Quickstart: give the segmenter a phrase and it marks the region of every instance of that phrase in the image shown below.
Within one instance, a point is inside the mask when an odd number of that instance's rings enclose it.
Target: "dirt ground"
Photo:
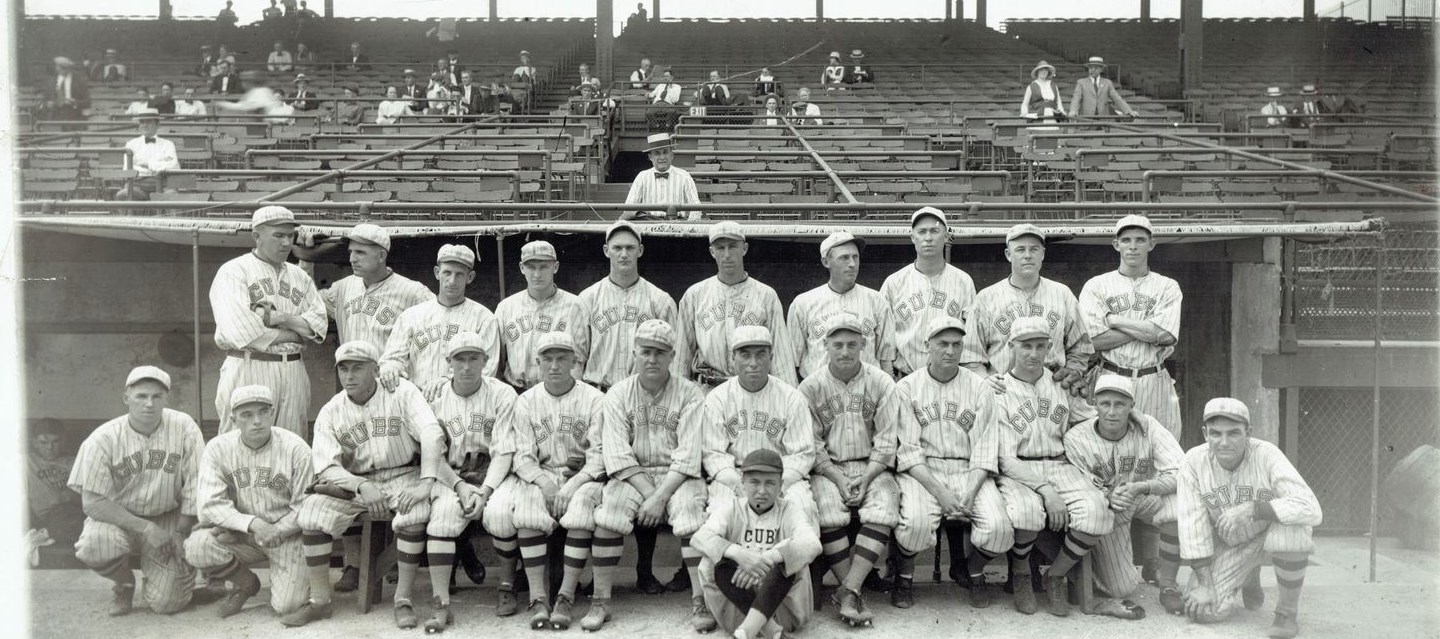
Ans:
[[[818,613],[798,636],[826,639],[856,636],[872,639],[934,639],[963,636],[1006,637],[1103,638],[1123,633],[1132,636],[1202,638],[1263,637],[1271,620],[1276,593],[1273,575],[1267,569],[1263,575],[1268,604],[1258,612],[1243,611],[1227,623],[1207,627],[1163,614],[1153,587],[1145,586],[1138,600],[1150,614],[1144,620],[1128,621],[1078,614],[1060,620],[1043,612],[1027,617],[1014,611],[1007,596],[1000,592],[991,608],[975,612],[964,603],[962,589],[928,582],[928,569],[917,579],[916,607],[903,611],[892,608],[883,594],[867,595],[877,617],[874,628],[853,630],[836,620],[833,605]],[[410,637],[422,636],[424,631],[393,628],[388,601],[366,615],[358,614],[353,594],[337,596],[336,617],[301,629],[284,629],[265,603],[269,590],[263,590],[241,614],[223,621],[215,619],[213,606],[199,607],[169,617],[138,611],[123,619],[104,616],[109,597],[108,582],[86,570],[30,571],[31,636],[45,639],[136,638],[178,639],[201,638],[238,639],[284,637],[288,639]],[[1385,540],[1378,561],[1378,583],[1368,583],[1368,545],[1364,538],[1321,538],[1307,574],[1300,615],[1301,637],[1367,639],[1440,637],[1440,558],[1437,554],[1399,549],[1392,540]],[[688,603],[684,595],[643,596],[617,586],[613,621],[597,634],[583,633],[577,625],[568,632],[582,636],[669,639],[695,636],[687,626]],[[454,596],[457,621],[445,635],[472,638],[531,636],[522,614],[502,619],[494,616],[494,589],[488,586],[464,588]],[[427,592],[428,579],[421,575],[419,593]],[[656,567],[656,574],[668,576],[672,568]],[[577,619],[589,605],[583,601],[577,605]],[[422,620],[429,614],[423,605],[416,608]]]

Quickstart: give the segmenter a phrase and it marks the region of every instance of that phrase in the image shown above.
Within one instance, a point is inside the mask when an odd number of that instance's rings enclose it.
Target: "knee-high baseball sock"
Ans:
[[[1150,565],[1156,562],[1158,556],[1157,552],[1159,531],[1156,526],[1144,521],[1134,521],[1131,526],[1132,552],[1134,562],[1141,565]]]
[[[92,569],[98,574],[114,582],[117,586],[132,585],[135,583],[134,571],[129,567],[129,556],[123,556],[108,564]]]
[[[563,575],[561,584],[558,594],[567,598],[573,602],[580,577],[590,557],[592,532],[585,530],[572,530],[567,531],[565,543],[563,562]]]
[[[413,593],[413,584],[418,571],[421,556],[426,551],[426,535],[422,529],[417,531],[396,531],[397,543],[398,579],[394,596],[394,602],[411,601]],[[443,590],[448,591],[448,576]],[[453,560],[453,543],[450,551]]]
[[[852,591],[859,592],[865,579],[884,551],[891,532],[890,527],[871,524],[865,524],[858,530],[848,567],[841,580],[844,586]]]
[[[1279,600],[1276,606],[1276,612],[1288,614],[1294,616],[1298,611],[1298,605],[1308,563],[1308,553],[1288,553],[1273,553],[1273,565],[1279,591]]]
[[[699,573],[699,568],[702,556],[699,550],[690,545],[691,537],[686,536],[678,538],[681,544],[681,553],[682,561],[690,579],[692,588],[692,598],[703,596],[702,584]]]
[[[501,563],[500,578],[500,586],[513,585],[516,578],[516,571],[519,558],[519,549],[518,540],[516,536],[502,537],[492,535],[492,544]]]
[[[598,526],[591,541],[591,560],[594,576],[594,600],[611,599],[616,569],[623,556],[624,538],[617,532]]]
[[[1009,552],[1011,574],[1016,575],[1028,575],[1032,572],[1029,559],[1035,541],[1038,535],[1038,531],[1030,531],[1016,529],[1014,535],[1014,544]]]
[[[1098,539],[1097,536],[1077,531],[1072,528],[1067,533],[1060,552],[1052,563],[1048,576],[1057,577],[1066,575],[1093,547]]]
[[[635,567],[637,578],[641,576],[653,576],[653,560],[657,544],[658,532],[656,528],[648,528],[636,527],[633,532],[637,550]]]
[[[820,530],[820,539],[822,547],[821,560],[828,569],[832,571],[838,581],[843,582],[849,569],[849,541],[845,528],[830,528]]]
[[[972,544],[972,550],[966,559],[966,568],[969,575],[973,578],[983,575],[985,566],[998,555],[981,548],[977,545]]]
[[[333,540],[329,534],[322,532],[305,531],[302,535],[308,578],[310,585],[310,600],[317,604],[324,604],[330,602],[332,589],[329,574],[329,562],[333,547]]]
[[[903,552],[897,553],[896,566],[896,576],[909,580],[913,580],[913,576],[915,563],[915,554],[906,554]]]
[[[455,538],[432,537],[427,538],[426,545],[426,552],[429,563],[429,572],[433,595],[438,598],[444,604],[448,605],[450,601],[449,585],[451,576],[453,572],[457,542]]]
[[[547,565],[547,536],[543,531],[535,530],[519,530],[519,544],[522,561],[529,585],[529,601],[548,601],[549,585]]]
[[[1159,564],[1157,578],[1160,587],[1175,587],[1177,583],[1177,577],[1181,561],[1178,536],[1178,525],[1175,521],[1159,525]]]

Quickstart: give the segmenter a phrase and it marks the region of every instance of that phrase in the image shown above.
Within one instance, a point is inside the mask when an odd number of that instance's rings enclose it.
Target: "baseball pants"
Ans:
[[[644,500],[638,491],[626,481],[611,478],[604,486],[600,504],[594,515],[595,525],[627,536],[633,532],[635,520]],[[707,492],[704,481],[697,478],[686,478],[670,497],[666,505],[666,516],[675,536],[683,538],[693,535],[706,519]],[[642,468],[657,487],[669,472],[668,466]]]
[[[552,512],[547,500],[539,487],[512,474],[501,484],[514,482],[509,488],[510,498],[503,504],[487,503],[485,521],[487,526],[492,525],[491,511],[503,506],[509,506],[509,521],[488,528],[493,535],[501,537],[511,536],[503,533],[511,530],[538,530],[550,535],[557,524],[569,530],[580,530],[593,531],[595,526],[595,513],[600,503],[604,484],[594,481],[585,483],[574,493],[562,512]],[[541,469],[562,487],[566,480],[559,469]],[[494,520],[505,520],[505,513],[496,512]]]
[[[732,633],[743,621],[749,608],[742,609],[740,604],[746,601],[748,595],[750,606],[758,605],[759,598],[757,591],[733,591],[727,595],[726,589],[732,588],[734,568],[724,568],[725,564],[735,564],[730,560],[723,560],[718,564],[704,558],[699,569],[705,603],[725,633]],[[780,565],[767,575],[766,581],[771,593],[779,592],[783,596],[770,618],[788,633],[795,632],[805,625],[813,612],[813,596],[809,570],[803,568],[792,575],[784,575],[784,566]],[[729,594],[735,595],[738,601],[731,600]],[[725,584],[724,589],[720,584],[722,577]]]
[[[900,489],[894,474],[887,470],[875,477],[867,487],[859,512],[861,523],[892,528],[899,524]],[[830,478],[813,473],[810,478],[810,485],[816,507],[819,527],[823,529],[839,528],[848,525],[851,519],[850,507],[845,504],[840,488]],[[868,459],[835,463],[846,477],[852,480],[864,475],[868,468]]]
[[[141,558],[141,570],[144,577],[143,599],[147,607],[159,614],[170,614],[180,611],[190,603],[195,579],[195,569],[185,561],[183,549],[179,548],[166,560],[144,546],[142,536],[109,523],[87,518],[79,538],[75,545],[77,558],[92,569],[99,571],[114,566],[117,562],[128,561],[128,557],[138,552]],[[178,532],[180,513],[178,509],[155,517],[143,517],[173,535]],[[128,573],[128,564],[119,568]]]
[[[437,485],[432,491],[430,514],[426,530],[428,536],[442,538],[458,538],[472,521],[483,519],[483,511],[473,520],[465,517],[457,492],[451,487]]]
[[[1179,403],[1174,380],[1163,367],[1156,373],[1132,379],[1135,392],[1134,401],[1134,409],[1154,418],[1161,424],[1175,437],[1177,442],[1182,441],[1183,428]],[[1109,372],[1102,369],[1101,373]]]
[[[514,538],[518,533],[514,520],[514,494],[515,488],[520,481],[518,477],[511,474],[502,481],[488,500],[482,514],[482,526],[495,538]]]
[[[223,541],[215,535],[224,529],[197,527],[185,541],[185,556],[192,565],[204,572],[228,566],[233,559],[246,567],[268,560],[271,592],[271,608],[280,614],[287,614],[300,608],[308,599],[309,591],[303,545],[301,535],[293,535],[273,548],[265,548],[256,543],[252,535],[229,531],[233,535],[244,540],[232,543]]]
[[[1216,601],[1213,607],[1214,614],[1197,620],[1206,623],[1225,620],[1243,605],[1241,591],[1249,575],[1257,568],[1270,563],[1269,553],[1312,553],[1314,549],[1311,527],[1271,523],[1268,527],[1250,539],[1236,545],[1228,546],[1216,539],[1216,550],[1212,563],[1213,584]],[[1199,585],[1193,572],[1187,591]]]
[[[1091,553],[1097,586],[1113,597],[1125,597],[1134,592],[1141,582],[1141,576],[1134,566],[1131,533],[1131,523],[1136,520],[1156,525],[1176,522],[1176,495],[1144,495],[1130,512],[1115,512],[1114,527],[1110,533],[1099,537]]]
[[[310,382],[302,359],[295,359],[287,362],[267,361],[231,356],[227,356],[221,367],[215,399],[217,414],[220,419],[218,434],[223,434],[234,428],[230,414],[230,397],[234,389],[248,385],[264,385],[271,389],[276,401],[273,412],[274,418],[272,426],[277,425],[298,434],[307,442],[311,441],[308,423],[308,415],[310,404]]]
[[[942,515],[938,501],[920,482],[907,473],[901,473],[898,479],[900,492],[899,523],[895,530],[896,542],[906,554],[916,554],[934,546]],[[975,546],[993,555],[1003,554],[1014,545],[1014,532],[1004,502],[994,482],[987,478],[980,485],[971,508],[971,539]],[[963,460],[930,460],[926,463],[937,480],[949,489],[958,492],[964,488],[963,472],[969,463]]]
[[[322,494],[310,494],[302,501],[297,513],[297,519],[302,530],[324,532],[333,537],[340,537],[354,522],[358,516],[369,511],[355,500],[345,500]],[[377,472],[371,477],[387,500],[387,505],[393,514],[392,529],[397,531],[407,528],[426,524],[430,517],[430,498],[419,499],[409,510],[398,511],[398,494],[417,485],[422,481],[418,467],[405,467],[397,475],[394,470]],[[387,473],[391,475],[386,478],[375,478]]]
[[[1069,528],[1081,533],[1098,536],[1110,533],[1114,525],[1114,516],[1104,496],[1080,469],[1063,460],[1023,460],[1019,463],[1028,464],[1032,470],[1056,488],[1066,504],[1069,516]],[[1039,493],[1008,477],[1003,476],[998,479],[998,488],[1005,504],[1006,511],[1015,530],[1038,531],[1046,528],[1047,519],[1043,501]]]

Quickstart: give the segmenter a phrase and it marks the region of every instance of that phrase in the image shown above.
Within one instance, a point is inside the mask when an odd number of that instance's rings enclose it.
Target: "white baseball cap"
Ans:
[[[616,232],[627,231],[631,233],[639,240],[643,238],[641,231],[637,226],[625,220],[619,220],[609,227],[604,235],[606,244]]]
[[[637,327],[634,340],[637,345],[642,345],[673,350],[675,339],[673,327],[669,323],[659,319],[650,319],[643,322]]]
[[[388,232],[383,228],[377,225],[366,223],[361,223],[350,230],[349,235],[351,242],[360,242],[377,246],[388,251],[391,247],[391,242]]]
[[[929,206],[924,206],[914,211],[910,217],[910,223],[913,228],[919,219],[925,216],[933,217],[941,222],[942,226],[948,226],[948,222],[945,213],[937,208]]]
[[[250,403],[261,403],[274,406],[275,402],[273,393],[269,387],[262,385],[248,385],[236,388],[231,394],[230,403],[231,410]]]
[[[1096,395],[1104,391],[1110,391],[1120,393],[1133,400],[1134,398],[1134,388],[1131,379],[1123,376],[1112,374],[1103,374],[1098,377],[1095,386],[1094,391]]]
[[[461,264],[469,268],[473,269],[477,259],[473,250],[464,245],[454,244],[445,244],[439,250],[437,256],[437,264],[442,264],[446,262],[451,262]]]
[[[1118,219],[1114,226],[1114,235],[1120,235],[1126,228],[1136,227],[1144,229],[1149,234],[1153,234],[1153,228],[1148,218],[1142,215],[1134,214],[1130,214]]]
[[[942,315],[931,320],[926,331],[926,339],[927,341],[943,331],[950,330],[957,330],[963,335],[966,333],[963,321],[957,318],[947,315]]]
[[[1049,323],[1043,317],[1028,316],[1016,319],[1012,324],[1009,333],[1009,341],[1015,342],[1038,338],[1051,338]]]
[[[1213,418],[1222,417],[1250,424],[1250,414],[1247,405],[1239,399],[1224,397],[1210,399],[1205,405],[1203,412],[1203,421],[1207,422]]]
[[[708,239],[709,243],[713,243],[720,239],[732,239],[744,242],[746,239],[744,231],[739,223],[732,221],[724,221],[712,224],[708,231]]]
[[[535,354],[541,354],[548,350],[557,349],[564,349],[572,352],[578,352],[573,338],[569,333],[562,331],[551,331],[541,336],[536,345]]]
[[[146,365],[133,368],[127,377],[125,385],[127,388],[141,381],[148,380],[153,380],[159,382],[168,390],[171,388],[171,379],[168,373],[157,367]]]
[[[748,346],[774,346],[769,329],[763,326],[746,325],[737,327],[732,333],[730,348],[732,352]]]
[[[252,214],[252,229],[267,224],[284,225],[286,224],[294,226],[298,224],[293,213],[288,208],[277,205],[270,205],[259,208]]]
[[[450,341],[447,353],[447,358],[451,358],[460,353],[465,352],[477,352],[489,356],[485,349],[485,345],[481,337],[476,333],[472,331],[465,331],[455,335]]]
[[[1015,239],[1028,235],[1034,236],[1039,239],[1043,244],[1046,240],[1046,236],[1043,230],[1033,224],[1027,223],[1013,225],[1006,233],[1005,240],[1007,243]]]
[[[367,341],[361,340],[352,340],[339,346],[336,351],[335,360],[337,364],[348,361],[361,361],[378,362],[380,355],[376,346]]]
[[[536,260],[542,260],[557,261],[557,254],[553,245],[547,241],[539,240],[527,243],[522,247],[520,263],[523,263]]]
[[[820,245],[820,254],[822,258],[827,257],[830,250],[847,243],[851,243],[855,245],[857,249],[863,251],[865,244],[864,240],[856,237],[848,231],[838,231],[831,234],[824,239]]]
[[[835,333],[842,330],[846,330],[854,332],[862,336],[866,335],[861,319],[853,313],[847,312],[842,312],[836,314],[830,319],[826,328],[824,336],[828,338]]]

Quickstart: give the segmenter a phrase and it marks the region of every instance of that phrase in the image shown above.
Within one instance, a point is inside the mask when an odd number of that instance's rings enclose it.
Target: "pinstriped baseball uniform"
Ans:
[[[911,263],[887,277],[880,291],[891,307],[896,355],[896,367],[903,373],[909,373],[927,366],[928,360],[924,331],[933,319],[943,314],[964,320],[977,293],[971,276],[947,263],[941,273],[932,277],[922,273]]]
[[[1312,528],[1322,523],[1322,510],[1312,490],[1280,450],[1271,443],[1252,437],[1241,463],[1234,471],[1224,470],[1206,443],[1191,449],[1185,454],[1178,477],[1177,512],[1181,559],[1189,565],[1212,559],[1216,611],[1223,615],[1239,607],[1241,588],[1252,569],[1266,562],[1266,552],[1313,552]],[[1256,501],[1267,502],[1275,512],[1277,522],[1256,522],[1237,539],[1223,539],[1214,526],[1223,512],[1237,506],[1251,504]],[[1192,575],[1191,588],[1196,585]]]
[[[330,316],[335,322],[341,344],[358,340],[367,341],[383,351],[386,347],[389,336],[403,311],[421,303],[435,299],[435,295],[424,285],[392,271],[388,276],[368,288],[361,277],[353,275],[343,278],[321,293]]]
[[[128,415],[117,417],[100,426],[81,444],[67,484],[70,489],[83,495],[86,491],[103,496],[130,513],[148,520],[174,535],[181,517],[196,515],[196,472],[204,445],[200,429],[189,415],[167,408],[162,411],[160,426],[147,437],[131,428]],[[182,609],[190,600],[195,571],[178,554],[165,561],[146,549],[140,536],[113,524],[87,517],[76,545],[76,558],[92,568],[101,568],[136,552],[140,553],[145,577],[144,600],[155,612],[168,613]]]
[[[715,388],[706,396],[704,404],[702,465],[709,482],[709,499],[712,503],[718,497],[735,495],[742,478],[737,466],[750,452],[763,448],[777,452],[782,457],[782,498],[805,511],[818,535],[818,513],[808,479],[814,464],[815,427],[804,395],[772,374],[760,392],[751,393],[741,386],[738,377],[733,377]]]
[[[1086,282],[1079,297],[1079,310],[1091,338],[1110,330],[1105,323],[1105,316],[1112,313],[1134,320],[1147,320],[1179,339],[1183,295],[1177,281],[1152,271],[1139,278],[1126,277],[1116,270],[1099,275]],[[1162,347],[1136,340],[1100,354],[1104,359],[1120,366],[1135,369],[1160,366],[1160,372],[1133,379],[1135,404],[1134,409],[1153,417],[1168,429],[1177,440],[1181,439],[1182,426],[1178,398],[1174,386],[1174,381],[1163,367],[1164,360],[1174,352],[1174,345]]]
[[[297,532],[273,548],[263,548],[249,535],[251,522],[257,518],[272,524],[295,523],[296,511],[313,479],[313,453],[307,444],[295,434],[279,429],[272,429],[270,441],[258,449],[252,449],[241,440],[239,430],[212,439],[205,447],[200,464],[197,497],[199,504],[198,525],[186,540],[185,553],[189,563],[202,570],[223,568],[235,559],[246,565],[269,560],[272,608],[283,615],[296,610],[308,600],[308,584],[301,537]],[[222,542],[215,534],[226,530],[240,533],[244,541],[233,543]]]
[[[894,357],[893,332],[890,308],[884,297],[873,289],[858,284],[845,293],[837,293],[827,284],[797,295],[790,304],[788,326],[796,351],[795,361],[799,363],[800,375],[803,379],[827,366],[828,358],[824,344],[826,327],[830,318],[838,313],[847,312],[859,317],[867,343],[861,354],[862,361],[875,366]]]
[[[447,307],[434,299],[420,303],[402,312],[383,347],[382,367],[398,369],[420,388],[427,388],[438,379],[449,374],[447,357],[449,341],[457,334],[468,331],[477,333],[484,340],[487,359],[483,374],[493,376],[497,373],[500,351],[498,322],[495,315],[483,305],[467,298],[459,304]]]
[[[363,404],[358,404],[343,391],[335,395],[321,410],[317,418],[313,453],[316,476],[356,493],[362,481],[374,481],[393,511],[396,507],[396,495],[424,479],[437,477],[445,436],[419,389],[409,381],[401,380],[392,392],[377,384],[374,395]],[[324,532],[337,537],[366,509],[356,503],[321,494],[311,494],[300,505],[298,520],[303,530]],[[399,529],[426,523],[430,514],[429,500],[421,500],[408,510],[394,513],[392,528]]]
[[[1094,408],[1082,399],[1073,397],[1047,373],[1042,373],[1035,383],[1025,382],[1010,372],[1004,376],[1005,392],[995,397],[992,426],[999,433],[998,452],[1000,475],[998,487],[1015,530],[1038,531],[1044,527],[1046,519],[1042,498],[1037,491],[1043,483],[1052,485],[1066,502],[1070,529],[1090,535],[1106,535],[1113,529],[1114,517],[1103,494],[1096,488],[1087,473],[1066,461],[1063,436],[1072,424],[1092,418],[1095,414]]]
[[[514,528],[552,532],[557,522],[569,530],[594,530],[594,513],[601,497],[605,468],[598,431],[591,432],[598,424],[603,396],[598,390],[577,380],[569,391],[558,397],[551,394],[542,383],[520,394],[514,405],[513,430],[515,453],[512,478],[513,512],[496,515],[506,517]],[[575,492],[563,512],[551,512],[537,481],[547,475],[560,486],[578,472],[592,478]],[[486,521],[490,521],[491,509],[487,503]]]
[[[705,394],[695,382],[673,376],[658,394],[652,394],[641,386],[638,375],[631,375],[617,384],[603,398],[601,415],[603,460],[610,479],[605,486],[601,505],[595,516],[597,525],[626,535],[630,534],[643,500],[639,492],[625,480],[637,473],[645,473],[657,487],[672,470],[688,476],[667,501],[667,517],[677,537],[689,537],[704,523],[707,494],[701,475],[703,407]]]
[[[699,203],[698,191],[693,179],[687,171],[672,165],[665,178],[658,178],[654,167],[640,172],[632,183],[626,199],[626,204],[667,203],[684,204]],[[666,216],[665,210],[652,210],[650,215]],[[678,218],[684,219],[688,214],[684,211],[677,211]]]
[[[908,471],[923,464],[941,484],[958,495],[965,489],[964,473],[978,467],[991,474],[998,473],[997,454],[999,435],[996,431],[993,416],[995,396],[983,377],[961,366],[953,379],[943,382],[937,380],[926,366],[902,378],[896,385],[893,399],[887,402],[896,412],[897,466],[901,497],[896,542],[908,553],[917,553],[933,546],[942,515],[938,500]],[[982,481],[971,506],[971,537],[974,545],[996,556],[1013,546],[1013,529],[994,481],[988,478]]]
[[[434,413],[446,436],[445,466],[437,470],[441,476],[432,499],[431,513],[427,531],[432,537],[457,538],[468,524],[454,487],[468,456],[484,456],[486,469],[495,457],[513,453],[513,407],[518,395],[512,387],[493,377],[482,377],[480,389],[468,396],[461,396],[454,389],[453,383],[445,386],[440,395],[431,404]],[[487,474],[482,485],[490,487],[493,494],[505,477],[492,472]]]
[[[578,297],[588,311],[589,353],[585,368],[584,381],[595,386],[608,388],[629,376],[633,365],[634,334],[639,324],[648,319],[660,319],[674,326],[678,312],[676,303],[668,294],[642,277],[629,287],[622,288],[606,277],[582,291]]]
[[[715,275],[691,286],[682,297],[679,307],[679,319],[676,323],[676,345],[673,370],[687,379],[702,365],[706,365],[723,375],[733,375],[730,364],[729,336],[736,327],[747,325],[763,326],[769,329],[773,340],[772,359],[772,374],[792,386],[797,383],[794,358],[796,351],[791,342],[793,335],[787,330],[781,302],[773,288],[750,277],[733,285],[724,284]]]
[[[1097,432],[1098,419],[1092,418],[1074,425],[1063,437],[1066,456],[1070,463],[1088,472],[1096,486],[1108,495],[1120,484],[1154,481],[1173,489],[1184,453],[1172,435],[1152,417],[1131,410],[1128,431],[1117,441],[1108,440]],[[1128,512],[1115,512],[1115,526],[1111,533],[1098,540],[1091,554],[1095,559],[1096,580],[1103,590],[1115,596],[1128,596],[1140,584],[1140,576],[1135,569],[1130,536],[1130,522],[1135,519],[1156,524],[1176,522],[1176,498],[1174,493],[1158,494],[1152,489],[1151,493],[1141,496]]]
[[[961,364],[985,364],[990,374],[1010,370],[1013,360],[1008,341],[1010,328],[1015,319],[1022,317],[1044,317],[1050,326],[1051,350],[1045,361],[1047,366],[1061,366],[1072,360],[1079,366],[1087,364],[1094,351],[1086,327],[1080,320],[1077,299],[1067,286],[1043,277],[1032,291],[1024,291],[1012,285],[1008,278],[983,289],[977,294],[972,310],[967,317]]]
[[[286,263],[277,268],[266,263],[251,252],[230,260],[220,267],[208,293],[216,324],[215,343],[224,351],[255,351],[271,356],[294,357],[288,361],[267,361],[230,356],[222,363],[215,400],[221,435],[232,428],[229,401],[234,388],[258,383],[270,388],[276,400],[274,424],[307,438],[310,395],[310,381],[300,357],[302,345],[293,343],[273,344],[279,330],[266,327],[261,313],[251,309],[253,304],[272,304],[275,312],[298,315],[314,333],[314,343],[324,341],[328,320],[324,303],[310,276],[294,264]]]
[[[540,383],[542,378],[534,349],[536,341],[547,332],[562,331],[570,334],[575,341],[577,362],[573,373],[576,380],[583,378],[589,346],[588,311],[578,296],[557,287],[550,299],[536,301],[527,290],[522,290],[501,301],[496,310],[496,318],[499,324],[506,368],[500,373],[504,380],[516,387],[529,388]]]
[[[847,478],[852,480],[863,475],[872,461],[890,468],[895,462],[897,412],[886,400],[893,401],[894,379],[874,366],[862,363],[856,377],[843,382],[825,365],[803,381],[798,390],[806,399],[813,416],[815,431],[815,458],[810,481],[817,508],[819,525],[823,528],[838,528],[850,523],[850,511],[838,486],[822,474],[828,467],[837,466]],[[859,514],[862,523],[892,528],[898,523],[899,487],[893,474],[886,470],[869,483]]]

